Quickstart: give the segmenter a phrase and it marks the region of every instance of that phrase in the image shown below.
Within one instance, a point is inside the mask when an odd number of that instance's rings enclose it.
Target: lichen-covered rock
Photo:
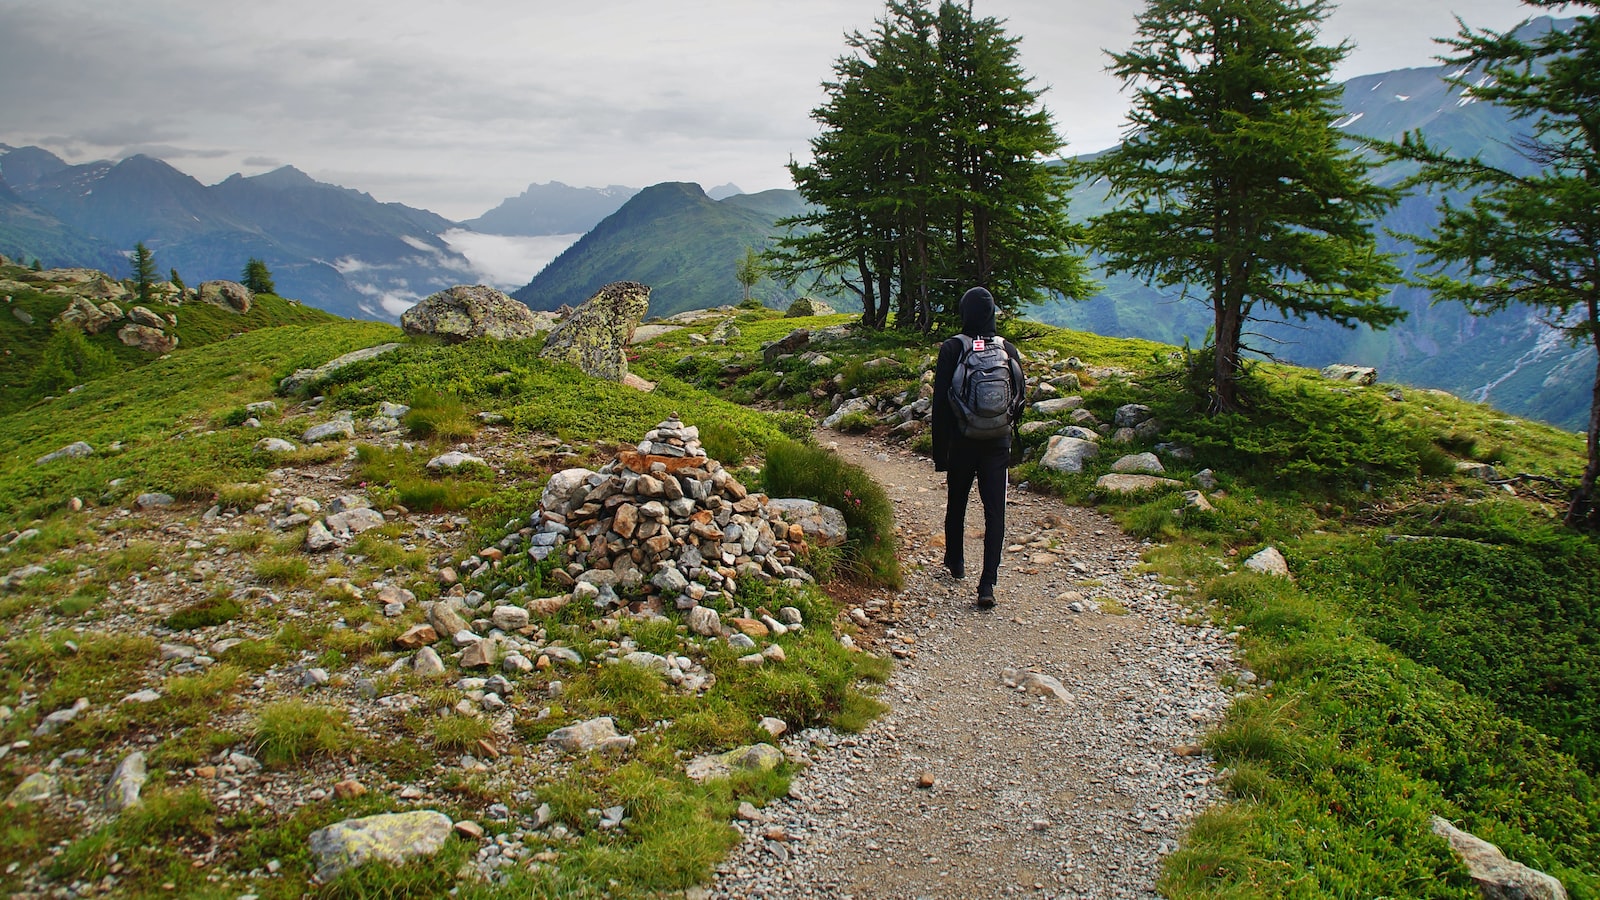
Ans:
[[[830,315],[836,312],[829,304],[817,299],[808,297],[802,297],[793,301],[786,312],[784,317],[796,317]]]
[[[1363,386],[1371,386],[1377,381],[1377,372],[1376,368],[1350,365],[1336,364],[1327,366],[1320,370],[1322,377],[1329,380],[1351,383]]]
[[[242,314],[249,312],[252,307],[253,295],[249,289],[236,282],[221,280],[203,282],[198,289],[198,299],[203,302]]]
[[[117,310],[115,314],[110,313],[90,300],[82,297],[75,297],[70,302],[67,308],[55,318],[55,322],[62,324],[75,325],[88,334],[97,334],[107,329],[122,318],[122,312],[113,304],[109,304],[113,310]]]
[[[168,335],[159,329],[130,323],[119,330],[117,336],[119,341],[125,345],[158,355],[170,352],[178,346],[178,336]]]
[[[285,395],[294,393],[303,388],[316,383],[336,371],[352,364],[365,361],[393,351],[400,347],[400,343],[386,343],[372,347],[360,349],[340,356],[318,367],[298,370],[283,379],[278,386],[278,393]]]
[[[318,881],[326,882],[351,869],[373,860],[399,864],[412,857],[431,856],[440,850],[453,831],[453,821],[447,816],[434,810],[419,810],[405,813],[382,814],[342,821],[313,832],[309,837],[309,847],[317,866]]]
[[[650,288],[635,282],[614,282],[603,287],[550,332],[540,353],[541,358],[568,363],[576,366],[592,377],[621,382],[628,373],[626,351],[634,332],[648,311]]]
[[[693,759],[686,765],[686,774],[692,781],[701,782],[730,777],[734,771],[771,771],[784,761],[784,756],[781,750],[769,744],[761,743],[738,748],[721,754],[710,754]]]
[[[65,446],[60,449],[44,455],[35,460],[35,465],[43,465],[61,459],[86,457],[94,454],[94,448],[86,442],[79,441]]]
[[[514,340],[530,338],[550,327],[547,320],[541,320],[525,305],[494,288],[483,285],[458,285],[431,295],[401,314],[401,326],[407,333],[436,335],[450,342],[460,342],[481,337],[488,337],[499,340]]]

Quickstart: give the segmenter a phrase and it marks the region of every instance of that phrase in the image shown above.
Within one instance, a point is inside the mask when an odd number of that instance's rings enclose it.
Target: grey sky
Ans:
[[[474,217],[534,182],[642,186],[672,180],[736,184],[748,191],[790,186],[784,165],[791,156],[804,158],[817,127],[810,117],[849,30],[868,30],[883,11],[882,0],[690,0],[676,3],[644,0],[459,0],[447,3],[410,0],[129,0],[0,0],[0,143],[42,146],[75,163],[147,152],[208,183],[291,163],[317,178],[460,219]],[[1008,32],[1021,38],[1021,64],[1035,78],[1072,152],[1100,150],[1117,142],[1126,105],[1102,51],[1130,44],[1138,0],[975,0],[975,13],[1007,20]],[[1357,44],[1339,77],[1432,64],[1433,38],[1455,32],[1454,14],[1479,27],[1504,28],[1539,11],[1508,0],[1346,0],[1325,23],[1324,37]]]

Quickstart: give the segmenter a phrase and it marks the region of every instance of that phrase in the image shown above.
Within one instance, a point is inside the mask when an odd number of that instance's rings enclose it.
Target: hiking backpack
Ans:
[[[1024,381],[1020,367],[1007,351],[1000,336],[974,338],[961,333],[962,351],[955,368],[949,392],[949,401],[961,434],[973,440],[991,440],[1005,437],[1009,431],[1020,403]]]

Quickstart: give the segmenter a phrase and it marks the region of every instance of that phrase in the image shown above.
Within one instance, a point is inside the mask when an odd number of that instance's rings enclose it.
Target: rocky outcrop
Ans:
[[[125,345],[158,355],[168,353],[176,348],[179,341],[177,335],[169,335],[157,328],[131,323],[122,327],[117,334],[118,340]]]
[[[1459,829],[1443,818],[1434,815],[1431,820],[1431,830],[1448,841],[1456,855],[1461,859],[1485,900],[1566,900],[1568,895],[1560,880],[1507,858],[1497,846],[1474,835]]]
[[[125,316],[120,308],[113,303],[106,303],[99,305],[84,297],[75,297],[66,309],[53,320],[59,324],[74,325],[89,334],[97,334],[111,327]]]
[[[253,301],[253,294],[241,284],[232,281],[216,280],[202,283],[198,289],[197,294],[200,301],[242,314],[250,312]]]
[[[541,358],[573,364],[592,377],[621,382],[628,373],[626,350],[634,332],[648,311],[650,288],[635,282],[615,282],[605,286],[550,332],[540,353]]]
[[[318,367],[299,370],[284,378],[278,387],[279,394],[291,394],[317,382],[334,372],[346,366],[371,359],[398,349],[401,345],[397,343],[387,343],[345,354]]]
[[[310,851],[317,865],[316,875],[319,881],[326,882],[351,869],[373,860],[399,864],[413,857],[433,855],[440,850],[453,831],[453,821],[447,816],[431,809],[403,813],[383,814],[342,821],[311,833],[309,840]]]
[[[830,305],[820,300],[808,297],[802,297],[792,302],[786,312],[784,317],[794,317],[832,315],[836,312]]]
[[[454,343],[484,337],[500,340],[514,340],[530,338],[551,327],[548,318],[540,318],[526,306],[498,290],[484,285],[458,285],[433,294],[401,314],[401,326],[407,333],[433,335]]]
[[[1320,370],[1322,377],[1329,380],[1351,383],[1363,386],[1371,386],[1377,382],[1377,372],[1376,368],[1336,364],[1327,366]]]

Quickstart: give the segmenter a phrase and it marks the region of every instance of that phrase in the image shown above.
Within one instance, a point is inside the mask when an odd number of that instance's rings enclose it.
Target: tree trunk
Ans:
[[[1600,526],[1600,508],[1595,501],[1596,478],[1600,476],[1600,299],[1591,293],[1588,302],[1590,333],[1597,352],[1595,381],[1591,399],[1591,408],[1586,438],[1587,452],[1587,464],[1566,516],[1565,524],[1571,527]]]
[[[886,265],[877,273],[878,281],[878,293],[880,298],[874,330],[881,330],[886,329],[893,281],[891,267]]]
[[[873,275],[869,268],[865,250],[858,251],[856,261],[862,284],[861,293],[863,308],[862,324],[869,329],[875,329],[879,328],[878,321],[877,304],[874,290]]]
[[[1215,317],[1214,322],[1215,358],[1212,412],[1237,412],[1240,408],[1237,396],[1237,383],[1241,367],[1240,354],[1240,344],[1243,320],[1241,299],[1230,296],[1220,296],[1214,302]]]

